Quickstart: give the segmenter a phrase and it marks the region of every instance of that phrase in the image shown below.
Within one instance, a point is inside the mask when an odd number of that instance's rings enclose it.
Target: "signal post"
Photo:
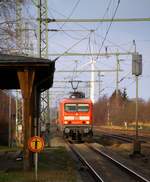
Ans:
[[[42,151],[44,148],[44,142],[43,138],[42,138],[38,136],[35,136],[31,137],[28,141],[28,147],[30,151],[34,153],[34,165],[35,169],[34,167],[35,171],[35,179],[37,182],[38,176],[37,174],[38,170],[38,152]]]
[[[141,144],[139,140],[138,131],[138,76],[142,74],[142,55],[141,55],[136,52],[136,48],[135,51],[135,52],[132,57],[132,74],[135,75],[136,83],[136,101],[135,105],[136,103],[135,118],[136,127],[135,130],[136,130],[135,137],[133,145],[133,154],[141,154]]]

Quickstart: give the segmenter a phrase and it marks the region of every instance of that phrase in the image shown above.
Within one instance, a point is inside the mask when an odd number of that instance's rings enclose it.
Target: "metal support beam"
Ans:
[[[55,80],[54,83],[70,83],[69,79],[68,81],[66,80],[65,80]],[[98,80],[92,81],[88,80],[90,81],[81,81],[81,83],[85,83],[96,82],[100,82]]]
[[[133,154],[136,154],[134,155],[139,154],[137,155],[141,154],[141,142],[139,140],[139,135],[138,126],[139,128],[138,123],[138,109],[139,111],[138,101],[139,97],[138,99],[138,77],[139,76],[135,75],[136,87],[136,94],[135,109],[135,121],[136,129],[135,133],[136,131],[135,136],[135,138],[133,142]],[[133,42],[135,54],[137,53],[136,50],[136,44],[134,39]]]
[[[68,23],[92,23],[107,22],[111,22],[112,20],[112,19],[58,19],[44,18],[39,19],[42,21],[47,21],[49,23],[56,23],[54,22],[61,23],[65,23],[63,22]],[[143,22],[150,21],[150,18],[115,18],[117,19],[113,19],[113,23],[114,22]]]
[[[94,72],[113,72],[122,71],[124,70],[116,69],[114,70],[76,70],[76,72],[91,72],[89,73]],[[64,73],[69,72],[74,72],[74,70],[58,70],[54,72]]]
[[[67,52],[69,53],[51,53],[47,55],[52,56],[63,56],[61,57],[66,56],[96,56],[105,57],[114,56],[118,56],[123,55],[121,56],[127,55],[131,55],[135,53],[133,52],[121,52],[107,53],[76,53],[78,52],[74,53],[76,52],[73,53],[69,52],[71,53]]]
[[[47,21],[41,22],[43,21],[38,21],[38,53],[39,57],[49,58],[48,57],[48,23]],[[41,18],[45,17],[45,19],[48,15],[48,13],[47,0],[38,0],[38,16]]]

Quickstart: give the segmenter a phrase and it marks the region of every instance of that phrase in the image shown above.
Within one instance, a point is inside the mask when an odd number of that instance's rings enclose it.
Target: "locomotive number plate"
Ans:
[[[79,120],[79,116],[74,116],[74,120]]]

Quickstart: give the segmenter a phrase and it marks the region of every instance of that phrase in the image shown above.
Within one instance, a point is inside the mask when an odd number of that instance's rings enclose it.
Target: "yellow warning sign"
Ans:
[[[28,147],[30,151],[35,152],[39,152],[44,149],[44,142],[43,138],[42,138],[38,136],[33,136],[35,137],[31,137],[28,141]]]

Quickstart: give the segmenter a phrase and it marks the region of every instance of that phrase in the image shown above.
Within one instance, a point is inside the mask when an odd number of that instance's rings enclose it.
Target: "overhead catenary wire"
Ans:
[[[106,40],[107,40],[107,39],[106,38]],[[92,40],[91,39],[91,41],[92,41]]]
[[[112,0],[110,0],[107,7],[105,12],[103,16],[103,19],[106,15],[106,14],[109,10]],[[69,18],[67,18],[63,25],[60,27],[61,30],[64,24],[65,24]],[[59,13],[61,15],[65,17],[62,13]],[[84,27],[84,29],[88,31],[87,28]],[[96,30],[92,30],[94,31],[98,30],[98,26]],[[73,37],[68,34],[72,39]],[[78,1],[76,5],[79,3],[79,1]],[[75,9],[76,6],[73,8]],[[82,27],[83,29],[83,24]],[[56,12],[58,13],[58,11]],[[65,31],[64,33],[66,33]],[[72,14],[72,13],[71,12],[71,14]],[[53,18],[54,18],[54,17],[53,16]],[[58,25],[58,24],[57,23],[57,25]],[[81,26],[81,25],[80,24],[80,26]],[[59,30],[58,29],[58,31],[59,31]]]
[[[80,2],[80,0],[78,0],[73,8],[71,12],[66,20],[66,22],[63,23],[61,27],[62,30],[62,28],[65,24],[66,23],[69,18],[70,20],[70,18],[73,14],[75,10]]]
[[[79,40],[79,38],[74,37],[69,34],[65,31],[63,31],[63,29],[62,29],[66,23],[69,18],[70,20],[70,18],[76,9],[78,5],[80,2],[80,0],[78,0],[72,10],[69,15],[66,19],[66,21],[60,26],[56,21],[58,28],[59,26],[59,30],[57,31],[62,30],[63,32],[63,33],[67,35],[69,37],[73,39]],[[54,34],[49,37],[52,38],[55,34],[54,32]],[[54,19],[54,15],[53,17],[52,12],[51,14],[53,19]]]
[[[119,45],[116,43],[110,40],[106,39],[108,42],[115,46],[120,48],[121,49],[126,51],[126,49],[120,45]],[[52,7],[51,8],[51,9],[61,16],[65,17],[67,21],[67,17],[62,13],[61,13]],[[83,29],[88,31],[88,28],[83,25],[84,24],[76,23],[76,25],[77,25]],[[104,18],[110,7],[109,7],[111,3],[111,0],[108,4],[108,7],[107,7],[103,17]],[[103,39],[104,39],[104,36],[100,35],[96,30],[94,30],[95,34]],[[92,43],[92,40],[91,41]]]
[[[81,39],[75,43],[63,53],[54,59],[53,61],[57,61],[59,59],[64,55],[70,51],[71,49],[84,40],[88,39],[88,36],[90,35],[85,35],[87,36]]]
[[[108,3],[108,5],[106,9],[102,18],[103,19],[104,19],[110,8],[112,1],[113,0],[110,0]],[[97,31],[100,27],[100,26],[96,26],[98,27],[94,30]],[[101,22],[101,26],[102,25],[103,22]]]
[[[106,15],[109,10],[112,0],[110,0],[107,7],[105,12],[103,16],[103,20],[104,19]],[[92,30],[95,31],[98,30],[98,28],[97,26],[96,30]],[[63,23],[62,27],[64,25]],[[84,29],[87,30],[87,29],[88,28]],[[66,21],[68,20],[67,18]],[[62,16],[62,13],[61,14]],[[65,21],[65,23],[66,23],[66,22]],[[82,25],[82,27],[83,27],[83,26]]]
[[[104,44],[108,34],[110,30],[111,26],[113,22],[113,20],[117,12],[118,8],[120,4],[120,0],[118,0],[118,2],[115,10],[110,23],[107,30],[103,40],[101,46],[99,50],[99,55],[100,53],[102,48]],[[96,60],[97,60],[99,56],[97,56]]]

